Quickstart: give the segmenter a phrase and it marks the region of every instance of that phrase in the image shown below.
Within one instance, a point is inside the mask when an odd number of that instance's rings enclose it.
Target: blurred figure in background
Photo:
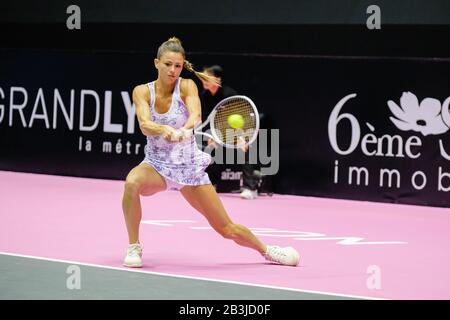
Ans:
[[[204,89],[201,93],[202,117],[202,121],[205,121],[215,106],[222,100],[228,97],[238,94],[236,90],[228,86],[223,84],[224,74],[223,68],[218,65],[212,65],[203,69],[203,73],[215,77],[220,80],[220,84],[209,82],[202,80],[203,88]],[[249,164],[247,160],[242,166],[243,180],[243,184],[240,196],[244,199],[255,199],[259,193],[257,191],[258,181],[254,174],[254,164]],[[220,179],[220,167],[216,165],[210,165],[207,170],[213,185],[217,185]],[[209,138],[208,145],[217,148],[222,148],[221,146],[217,146],[213,140]],[[242,152],[246,153],[248,151],[248,147],[244,149],[238,149],[238,152]]]

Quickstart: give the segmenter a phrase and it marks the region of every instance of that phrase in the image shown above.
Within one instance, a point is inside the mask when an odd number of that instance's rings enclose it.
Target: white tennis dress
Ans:
[[[161,136],[147,136],[147,143],[145,147],[145,157],[144,162],[150,165],[161,175],[166,179],[167,189],[173,189],[178,190],[187,185],[203,185],[211,183],[208,175],[205,170],[211,161],[211,156],[198,148],[194,134],[191,137],[181,142],[168,142]],[[157,113],[155,109],[155,96],[154,81],[147,84],[151,95],[150,108],[152,121],[159,124],[168,125],[177,129],[182,127],[186,122],[189,116],[189,113],[180,95],[180,90],[181,76],[177,81],[173,92],[171,105],[168,111],[163,114]]]

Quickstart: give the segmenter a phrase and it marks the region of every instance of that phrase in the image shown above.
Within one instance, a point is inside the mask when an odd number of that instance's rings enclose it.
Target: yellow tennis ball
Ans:
[[[230,115],[227,120],[229,125],[234,129],[243,128],[243,127],[245,123],[243,116],[238,114],[232,114],[234,115]]]

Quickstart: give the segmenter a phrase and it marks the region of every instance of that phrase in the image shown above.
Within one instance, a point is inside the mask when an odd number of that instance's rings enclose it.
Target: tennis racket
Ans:
[[[257,137],[259,129],[259,113],[253,101],[248,97],[241,95],[235,95],[224,99],[218,103],[205,121],[194,128],[193,132],[197,135],[203,135],[213,139],[217,143],[224,147],[231,148],[240,148],[245,147],[254,142]],[[230,117],[239,117],[239,122],[237,127],[230,121]],[[211,130],[202,131],[209,124]]]

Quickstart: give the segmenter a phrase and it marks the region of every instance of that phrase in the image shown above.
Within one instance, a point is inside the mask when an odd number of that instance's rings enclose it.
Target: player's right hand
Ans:
[[[161,135],[167,142],[172,142],[170,143],[178,142],[180,141],[182,137],[180,131],[172,127],[167,125],[163,125],[163,131]]]

